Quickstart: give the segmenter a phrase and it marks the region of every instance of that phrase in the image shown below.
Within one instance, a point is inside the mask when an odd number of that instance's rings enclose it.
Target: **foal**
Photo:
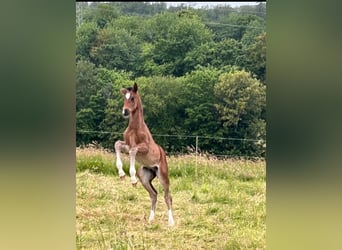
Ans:
[[[142,165],[138,170],[137,175],[143,186],[149,193],[151,201],[151,210],[149,218],[149,223],[153,221],[155,214],[157,196],[157,192],[151,182],[157,176],[164,190],[165,200],[168,210],[168,220],[169,226],[174,226],[174,221],[172,213],[172,199],[169,188],[170,184],[168,174],[168,167],[166,159],[166,155],[162,147],[155,143],[149,130],[144,121],[143,113],[143,109],[140,97],[137,91],[138,87],[136,83],[134,83],[133,87],[124,88],[120,90],[124,97],[124,104],[122,114],[124,118],[129,118],[129,123],[124,133],[124,141],[117,141],[115,144],[115,148],[117,159],[116,164],[121,179],[126,175],[122,168],[122,163],[120,155],[120,152],[124,151],[129,153],[130,161],[130,170],[131,182],[135,187],[137,183],[135,165],[135,159]]]

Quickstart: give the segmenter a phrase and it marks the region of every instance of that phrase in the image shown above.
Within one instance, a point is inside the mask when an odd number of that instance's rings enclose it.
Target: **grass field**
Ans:
[[[150,199],[147,192],[139,182],[136,188],[131,186],[129,176],[122,180],[118,177],[115,165],[115,154],[99,149],[90,148],[82,149],[77,148],[76,153],[77,162],[76,183],[76,237],[77,249],[224,249],[266,249],[266,208],[265,204],[266,188],[266,161],[231,160],[225,160],[189,155],[168,158],[175,227],[168,228],[166,205],[164,201],[162,188],[157,179],[152,182],[159,193],[155,219],[150,225],[147,221],[150,210]],[[128,156],[123,157],[125,171],[128,175]]]

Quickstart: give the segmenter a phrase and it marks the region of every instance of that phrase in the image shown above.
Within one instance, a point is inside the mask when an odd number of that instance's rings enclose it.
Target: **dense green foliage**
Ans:
[[[128,122],[121,117],[122,99],[120,89],[131,85],[135,80],[138,84],[143,103],[145,120],[156,140],[170,153],[185,152],[195,147],[195,136],[199,136],[199,150],[210,153],[257,156],[265,156],[266,124],[266,48],[265,3],[253,6],[204,8],[198,9],[183,6],[167,8],[166,3],[130,2],[94,3],[90,4],[80,2],[76,4],[76,54],[77,76],[76,95],[77,145],[84,145],[94,141],[111,150],[116,139],[122,138],[122,134]]]

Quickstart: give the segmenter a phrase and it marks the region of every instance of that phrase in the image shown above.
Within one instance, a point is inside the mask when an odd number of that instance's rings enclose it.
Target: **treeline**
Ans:
[[[123,98],[119,92],[122,87],[131,86],[135,80],[138,84],[143,103],[145,120],[157,142],[164,146],[169,153],[186,152],[195,146],[195,138],[182,136],[196,135],[202,136],[199,142],[199,149],[207,153],[259,156],[265,155],[266,124],[266,54],[265,3],[254,6],[243,6],[234,9],[228,6],[212,8],[193,9],[184,6],[167,8],[165,3],[131,2],[96,3],[90,4],[79,2],[76,5],[76,57],[77,73],[76,96],[77,146],[95,141],[112,150],[115,140],[122,138],[121,134],[127,126],[127,120],[123,120],[121,113]],[[232,139],[212,139],[212,137],[227,138]]]

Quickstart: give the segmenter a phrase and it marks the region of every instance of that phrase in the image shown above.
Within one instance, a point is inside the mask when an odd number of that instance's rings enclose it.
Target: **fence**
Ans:
[[[185,135],[175,134],[171,135],[167,134],[152,134],[157,143],[163,146],[169,154],[176,155],[187,153],[192,153],[196,155],[196,157],[199,155],[207,155],[214,156],[218,158],[247,158],[251,159],[256,158],[264,158],[266,151],[266,140],[258,139],[241,138],[221,137],[210,136],[192,135]],[[237,142],[248,143],[258,148],[260,151],[258,155],[243,155],[236,153],[217,153],[216,149],[221,146],[223,141]],[[123,133],[118,132],[100,131],[83,130],[79,130],[75,132],[78,134],[89,134],[106,135],[110,136],[112,144],[111,145],[112,147],[116,140],[122,139]],[[172,146],[174,149],[176,144],[179,144],[181,150],[172,151]],[[175,138],[172,141],[168,140],[162,140],[157,138]],[[213,150],[202,150],[202,148],[207,148],[209,144]],[[185,142],[179,143],[181,140],[185,140]],[[165,141],[169,141],[166,145]]]

